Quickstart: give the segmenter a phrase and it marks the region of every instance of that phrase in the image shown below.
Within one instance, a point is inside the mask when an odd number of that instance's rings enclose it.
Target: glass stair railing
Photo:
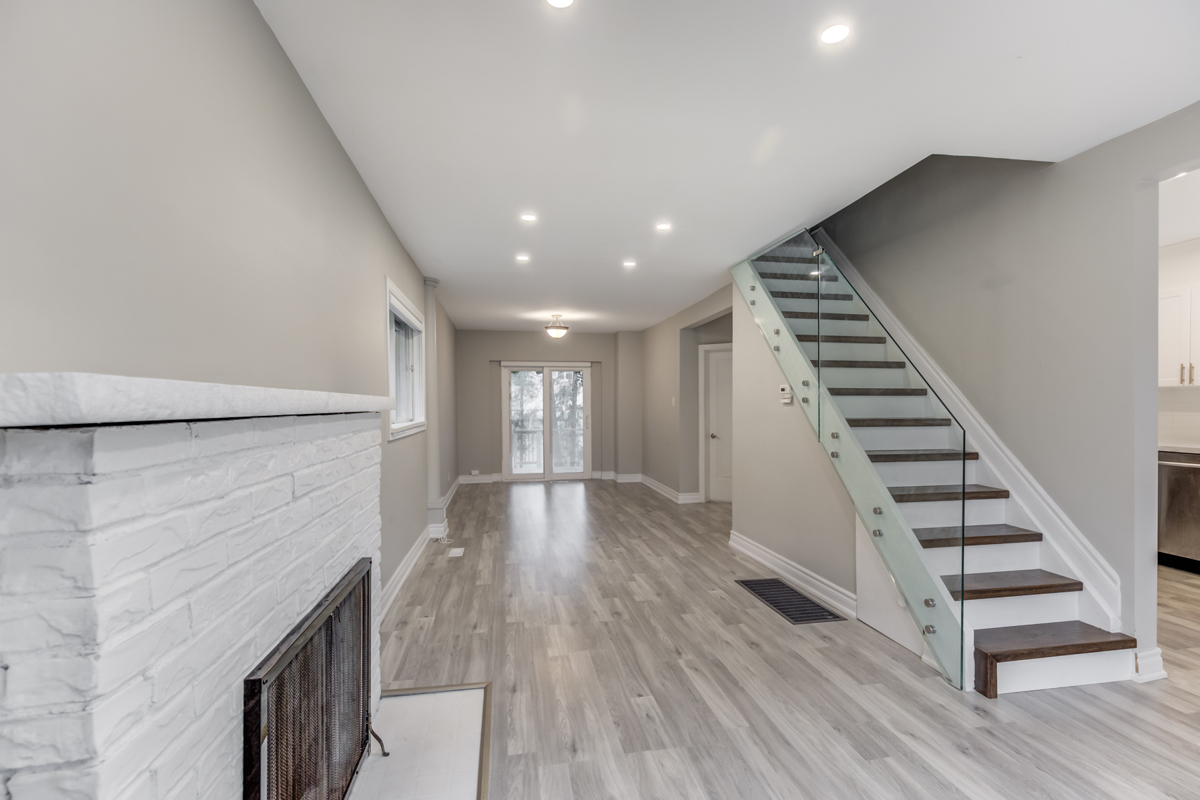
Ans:
[[[963,688],[963,600],[954,598],[963,574],[963,542],[976,455],[967,450],[965,433],[839,269],[806,230],[732,268],[732,276],[855,507],[927,647],[949,684]],[[927,550],[921,540],[938,541],[937,550]]]

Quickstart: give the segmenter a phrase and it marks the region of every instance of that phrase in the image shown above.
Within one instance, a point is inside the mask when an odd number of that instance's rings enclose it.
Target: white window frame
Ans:
[[[387,308],[386,326],[388,346],[388,375],[389,395],[393,401],[390,413],[390,424],[389,441],[421,432],[427,428],[425,395],[427,367],[425,355],[424,318],[420,310],[390,279],[386,278]],[[418,370],[413,371],[413,420],[405,422],[396,422],[397,380],[396,369],[395,336],[393,316],[397,317],[419,334],[419,346],[421,353]]]

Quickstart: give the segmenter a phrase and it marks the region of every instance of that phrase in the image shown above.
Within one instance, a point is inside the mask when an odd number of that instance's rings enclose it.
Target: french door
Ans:
[[[559,478],[591,478],[590,364],[501,362],[503,475],[505,480],[541,480]]]

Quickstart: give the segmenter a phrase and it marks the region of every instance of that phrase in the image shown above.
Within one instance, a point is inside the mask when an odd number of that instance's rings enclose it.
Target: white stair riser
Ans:
[[[819,358],[826,359],[865,360],[886,360],[888,355],[886,344],[822,342],[819,348]],[[818,342],[800,342],[801,347],[812,361],[818,360]]]
[[[1129,680],[1135,671],[1135,650],[1125,650],[1062,656],[997,663],[997,690],[1000,694]]]
[[[925,396],[834,396],[832,400],[845,417],[874,417],[887,418],[932,416],[931,405]]]
[[[910,383],[907,369],[887,368],[865,368],[824,367],[820,368],[820,379],[824,385],[832,387],[866,387],[905,388],[920,387],[919,383]]]
[[[965,601],[965,620],[974,630],[1074,620],[1078,619],[1080,591],[972,600]]]
[[[964,461],[953,461],[887,462],[873,462],[876,471],[887,486],[956,485],[963,483],[964,469]],[[965,461],[967,484],[976,482],[977,461]]]
[[[924,556],[932,571],[939,576],[958,574],[965,562],[965,572],[971,573],[1034,569],[1040,568],[1040,544],[1036,542],[1019,542],[1006,544],[924,549]]]
[[[955,429],[943,425],[933,427],[851,427],[854,436],[865,450],[936,449],[954,449],[961,446],[961,433]]]
[[[963,524],[963,504],[960,500],[931,502],[901,503],[897,506],[911,528],[939,527]],[[1001,524],[1005,522],[1005,499],[989,499],[987,500],[968,500],[965,505],[965,525]]]
[[[825,335],[870,335],[870,322],[855,320],[841,320],[821,319],[820,324],[820,334]],[[793,333],[814,335],[818,334],[818,321],[814,319],[790,318],[785,318]]]

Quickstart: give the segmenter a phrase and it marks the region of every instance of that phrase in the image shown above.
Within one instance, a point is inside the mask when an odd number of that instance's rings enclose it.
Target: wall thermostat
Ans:
[[[793,404],[793,394],[789,384],[783,384],[779,386],[780,400],[781,404],[788,405]]]

